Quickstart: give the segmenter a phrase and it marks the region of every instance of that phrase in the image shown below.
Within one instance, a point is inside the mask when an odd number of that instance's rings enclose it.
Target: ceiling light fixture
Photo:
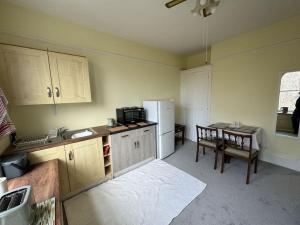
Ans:
[[[196,0],[196,4],[194,9],[191,10],[191,13],[195,16],[201,16],[206,17],[211,15],[215,13],[218,5],[220,4],[220,0]]]

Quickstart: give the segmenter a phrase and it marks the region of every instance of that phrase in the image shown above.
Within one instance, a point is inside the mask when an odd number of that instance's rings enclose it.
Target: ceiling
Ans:
[[[130,40],[139,42],[147,45],[164,49],[177,54],[186,54],[195,52],[204,48],[202,42],[203,18],[197,16],[193,16],[190,11],[195,5],[195,0],[189,0],[171,9],[167,9],[163,4],[168,0],[69,0],[10,0],[8,2],[44,12],[48,14],[64,18],[73,22],[87,26],[100,31],[116,35]],[[243,32],[247,32],[285,18],[295,15],[300,14],[300,0],[222,0],[215,14],[207,18],[209,32],[208,39],[210,44],[220,41]]]

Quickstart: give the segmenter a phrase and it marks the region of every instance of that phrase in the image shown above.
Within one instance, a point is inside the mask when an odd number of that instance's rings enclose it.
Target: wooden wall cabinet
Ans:
[[[64,146],[59,146],[57,147],[51,148],[43,150],[31,152],[27,154],[30,164],[34,164],[47,161],[49,160],[58,159],[59,161],[59,167],[60,185],[62,197],[70,192],[69,180],[68,177],[67,165]]]
[[[51,74],[54,94],[54,99],[55,103],[69,103],[90,102],[91,100],[90,85],[89,78],[88,63],[86,58],[82,57],[64,54],[59,53],[49,52],[49,58]]]
[[[0,86],[4,91],[7,96],[10,103],[17,105],[55,104],[68,103],[91,102],[90,83],[89,78],[88,63],[85,57],[64,54],[15,46],[0,44]]]
[[[0,44],[0,86],[6,94],[8,99],[12,104],[21,105],[46,104],[53,104],[52,92],[51,79],[48,60],[48,56],[46,51],[43,51],[18,47]]]
[[[69,177],[70,187],[71,192],[81,189],[90,185],[96,182],[105,178],[104,168],[104,164],[102,146],[102,138],[95,138],[97,139],[92,139],[71,144],[65,145],[67,164]]]
[[[120,175],[129,170],[134,168],[138,165],[144,161],[155,158],[156,152],[155,126],[150,126],[148,127],[142,128],[130,131],[120,133],[111,135],[111,144],[113,164],[113,170],[114,176]]]

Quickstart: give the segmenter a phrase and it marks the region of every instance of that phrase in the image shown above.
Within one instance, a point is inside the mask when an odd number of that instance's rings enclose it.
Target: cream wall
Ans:
[[[201,51],[201,52],[189,55],[188,55],[184,58],[185,68],[185,69],[189,69],[201,66],[206,65],[206,53],[205,51]],[[207,60],[208,64],[210,63],[211,51],[211,49],[208,49],[207,56]]]
[[[275,135],[276,115],[278,100],[278,92],[280,79],[280,75],[284,72],[300,69],[300,15],[271,25],[249,33],[245,33],[213,45],[211,51],[211,61],[213,70],[212,75],[212,113],[211,117],[213,122],[220,121],[240,121],[245,124],[258,126],[264,128],[264,135],[265,145],[262,157],[264,160],[288,167],[293,169],[300,170],[300,139],[284,137]]]
[[[0,42],[5,43],[17,44],[25,46],[76,54],[88,56],[93,103],[57,105],[56,110],[53,105],[35,106],[10,106],[9,111],[20,135],[28,135],[46,132],[52,128],[64,126],[70,129],[83,128],[105,124],[106,118],[115,117],[115,108],[125,106],[140,106],[143,99],[158,99],[171,98],[175,100],[178,108],[179,95],[181,58],[170,53],[96,31],[53,17],[9,4],[0,3]]]

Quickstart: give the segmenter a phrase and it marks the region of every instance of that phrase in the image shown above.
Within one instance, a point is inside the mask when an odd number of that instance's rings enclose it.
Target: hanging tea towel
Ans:
[[[10,118],[8,114],[7,107],[8,101],[4,94],[4,93],[0,87],[0,138],[4,136],[12,133],[15,131],[15,127]]]

